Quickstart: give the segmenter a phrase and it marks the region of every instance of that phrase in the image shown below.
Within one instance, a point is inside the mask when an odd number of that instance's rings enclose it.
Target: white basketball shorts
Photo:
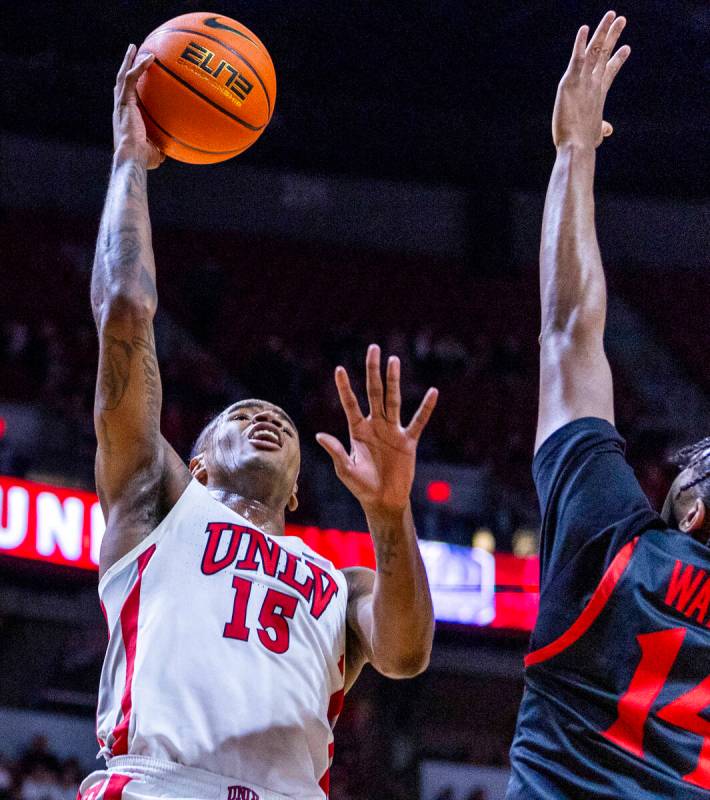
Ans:
[[[202,770],[140,756],[120,756],[110,759],[106,769],[93,772],[81,783],[77,800],[151,800],[155,798],[168,798],[172,800],[290,800],[287,796],[267,790],[262,787],[240,780],[220,776]]]

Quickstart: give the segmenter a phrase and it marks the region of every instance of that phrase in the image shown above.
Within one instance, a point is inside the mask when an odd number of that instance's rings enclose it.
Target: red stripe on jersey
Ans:
[[[344,703],[344,689],[341,689],[332,695],[331,694],[327,715],[331,729],[335,724],[342,710]]]
[[[324,793],[327,799],[329,797],[330,781],[330,770],[329,767],[321,778],[318,784],[320,788]]]
[[[344,687],[330,696],[327,714],[328,720],[332,728],[334,727],[338,717],[342,710],[344,703]],[[342,654],[338,662],[338,667],[340,675],[344,677],[344,654]]]
[[[128,735],[132,703],[132,683],[135,661],[138,620],[142,574],[156,549],[156,545],[151,545],[148,549],[141,553],[137,560],[138,570],[138,577],[123,605],[120,615],[121,631],[126,657],[126,671],[124,691],[121,702],[121,708],[123,715],[123,719],[112,731],[113,743],[111,747],[112,756],[125,755],[128,751]]]
[[[107,612],[104,604],[102,600],[100,600],[100,607],[104,618],[106,623],[108,634],[109,642],[110,640],[110,630],[108,622]]]
[[[329,766],[321,778],[318,784],[325,794],[327,799],[329,797],[330,783],[330,766],[332,763],[334,752],[334,743],[330,742],[328,745],[328,758]]]
[[[332,729],[333,728],[342,709],[344,704],[344,688],[342,688],[330,696],[327,717]],[[332,763],[334,752],[334,742],[328,743],[328,759],[329,767],[319,781],[319,786],[324,792],[327,798],[329,797],[330,781],[330,766]],[[338,662],[338,668],[340,673],[344,678],[345,662],[343,653]]]
[[[543,662],[561,653],[581,638],[591,626],[603,610],[607,603],[615,587],[621,578],[630,560],[639,537],[636,537],[625,545],[614,558],[589,601],[573,624],[559,637],[549,644],[528,654],[524,660],[526,667]]]
[[[110,640],[110,629],[108,624],[108,620],[107,613],[104,602],[100,599],[100,607],[104,618],[106,623],[108,634],[109,642]],[[101,748],[105,747],[105,743],[98,734],[98,716],[97,718],[97,731],[96,735],[97,741],[100,747]],[[97,715],[98,713],[98,707],[97,709]]]

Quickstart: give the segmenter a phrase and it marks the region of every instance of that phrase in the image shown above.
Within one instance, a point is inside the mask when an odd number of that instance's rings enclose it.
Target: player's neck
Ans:
[[[221,503],[250,522],[255,527],[266,533],[274,535],[283,535],[285,526],[284,510],[275,508],[262,501],[244,497],[236,493],[214,487],[209,487],[210,494]]]

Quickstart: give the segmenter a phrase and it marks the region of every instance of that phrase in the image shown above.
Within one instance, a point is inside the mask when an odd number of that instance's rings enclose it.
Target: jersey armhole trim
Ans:
[[[187,498],[197,491],[197,487],[206,491],[196,479],[192,478],[185,488],[180,496],[168,513],[146,538],[113,564],[109,568],[100,579],[98,586],[99,597],[101,597],[104,589],[111,579],[129,564],[134,562],[143,552],[162,538],[181,506],[185,504]]]
[[[628,565],[638,541],[638,536],[630,541],[617,553],[588,602],[578,617],[567,630],[551,643],[528,654],[523,661],[526,668],[546,661],[562,652],[578,641],[587,631],[602,612]]]

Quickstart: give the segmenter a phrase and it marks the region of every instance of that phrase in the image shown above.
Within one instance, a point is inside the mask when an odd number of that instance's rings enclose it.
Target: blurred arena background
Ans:
[[[332,531],[362,531],[365,522],[312,439],[318,429],[345,434],[331,375],[336,363],[357,369],[370,340],[402,358],[405,399],[413,402],[429,384],[441,388],[441,401],[422,443],[414,502],[439,620],[431,669],[413,681],[391,682],[368,670],[348,699],[337,729],[331,795],[337,800],[493,800],[502,796],[509,747],[522,687],[522,658],[535,614],[538,510],[529,473],[536,411],[538,311],[536,257],[543,193],[554,156],[548,126],[557,82],[565,66],[570,38],[580,23],[596,21],[606,6],[588,2],[299,3],[222,0],[206,8],[241,20],[264,40],[274,59],[280,87],[274,120],[262,139],[243,157],[210,168],[167,163],[149,180],[161,306],[156,324],[164,387],[163,430],[184,455],[209,414],[240,396],[265,396],[287,409],[299,425],[305,448],[300,507],[291,521],[334,550],[367,549],[367,536]],[[205,8],[196,2],[28,2],[2,6],[6,33],[0,46],[3,81],[0,342],[0,798],[74,798],[79,775],[94,764],[93,712],[106,634],[96,595],[95,557],[102,526],[94,511],[92,402],[97,353],[87,293],[94,243],[110,161],[112,85],[125,47],[171,16]],[[599,232],[610,285],[608,350],[616,378],[617,423],[646,492],[660,504],[669,484],[668,452],[707,433],[710,405],[707,156],[708,4],[700,2],[633,1],[615,9],[628,17],[632,58],[607,106],[616,134],[602,146],[598,166]]]

